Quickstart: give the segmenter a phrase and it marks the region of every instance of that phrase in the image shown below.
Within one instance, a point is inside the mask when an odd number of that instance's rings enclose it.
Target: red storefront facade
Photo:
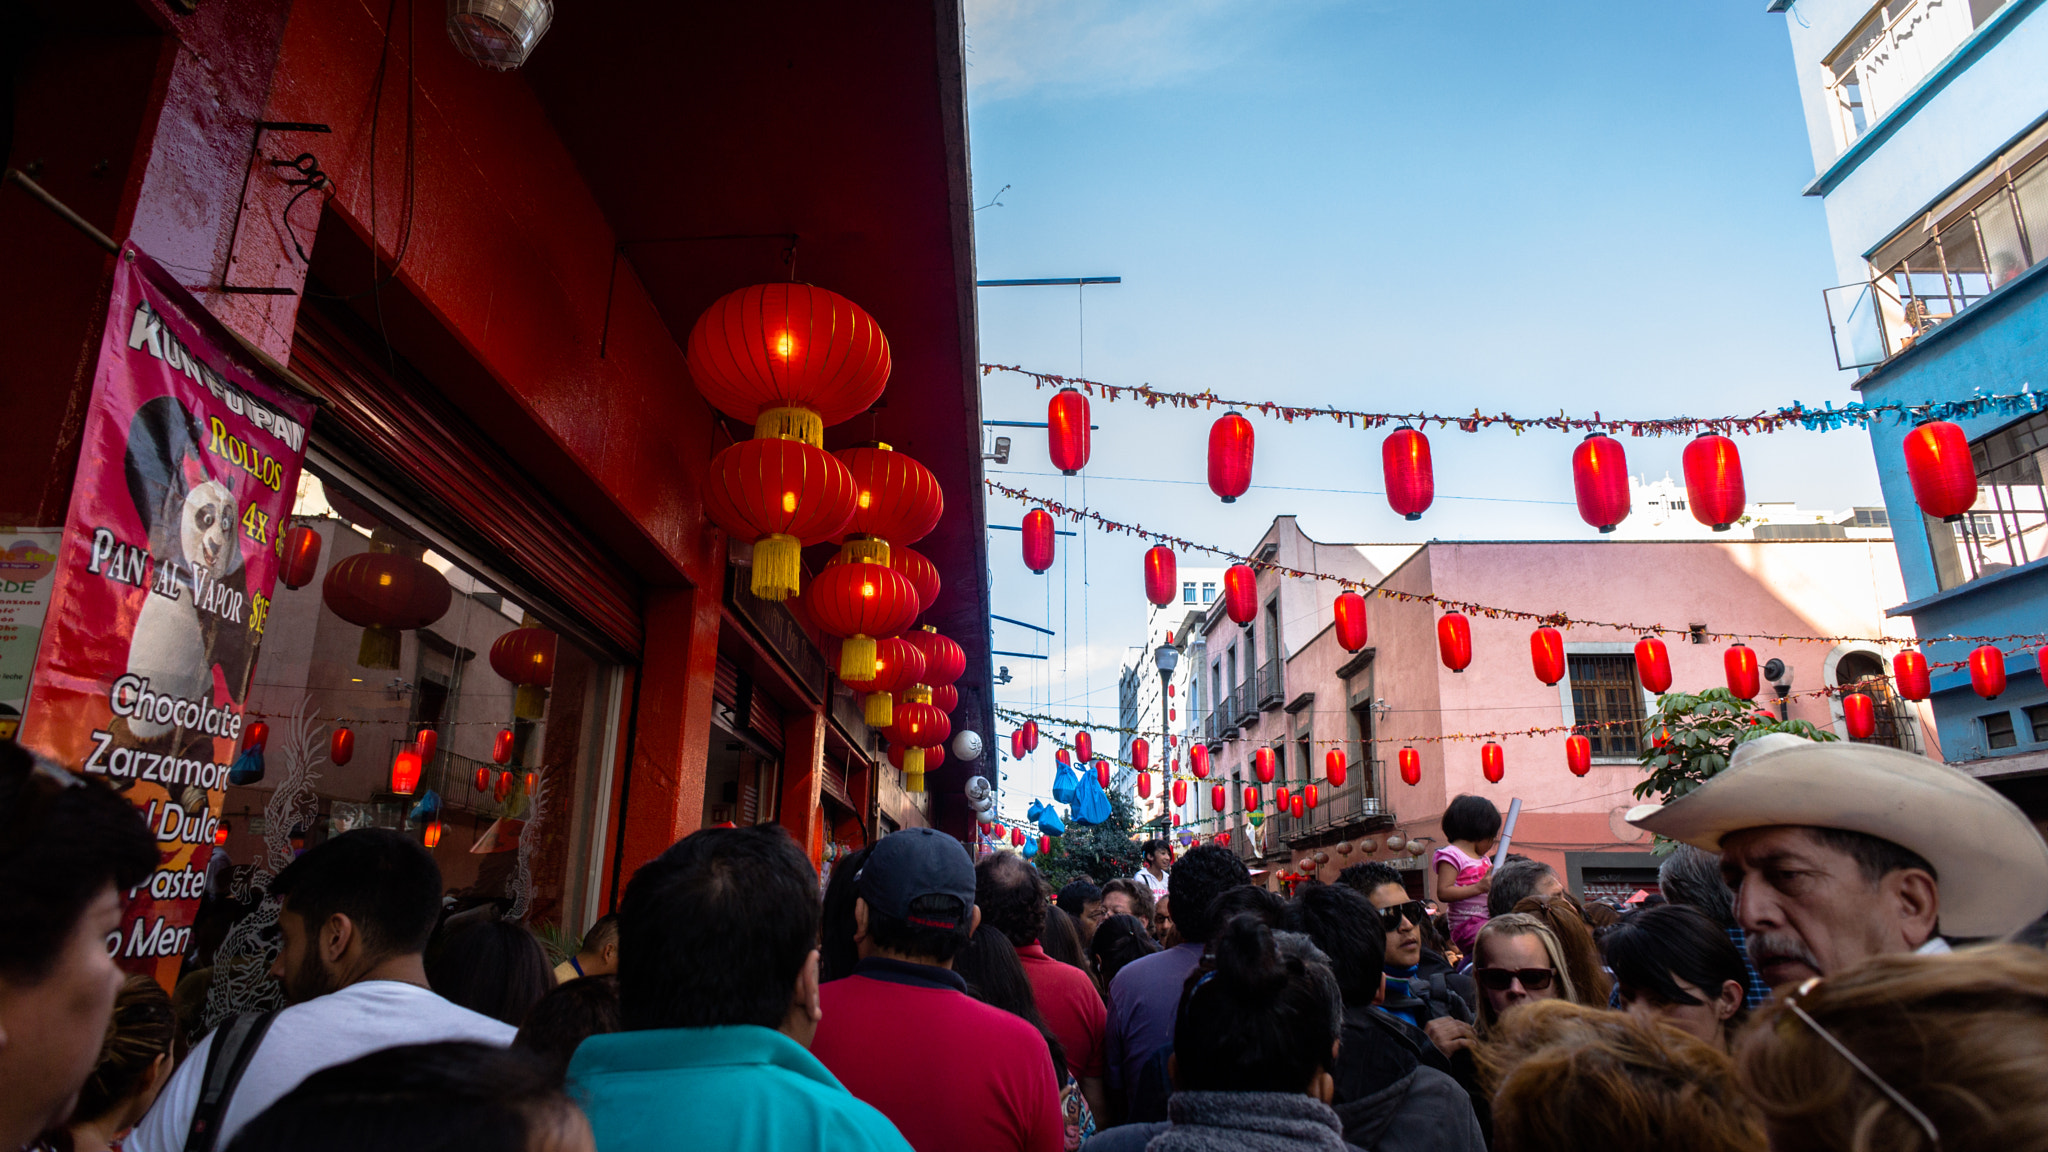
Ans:
[[[553,692],[565,718],[534,739],[534,760],[571,762],[577,818],[531,864],[568,874],[550,907],[565,932],[607,906],[631,869],[712,818],[782,822],[818,862],[901,823],[929,822],[964,837],[973,823],[960,788],[977,769],[951,760],[928,776],[925,797],[905,795],[801,612],[754,600],[700,498],[709,458],[752,431],[714,412],[693,388],[681,347],[693,321],[715,298],[745,285],[795,278],[843,293],[870,313],[889,337],[895,369],[875,409],[827,431],[826,448],[883,440],[933,469],[949,504],[937,530],[917,546],[939,568],[944,591],[921,620],[962,643],[968,658],[953,726],[991,733],[985,546],[960,8],[950,0],[862,5],[565,5],[523,69],[484,70],[450,45],[442,2],[327,0],[43,0],[30,6],[6,161],[95,227],[154,256],[210,311],[317,401],[300,512],[340,551],[395,547],[448,569],[469,632],[412,639],[390,684],[327,653],[337,626],[312,614],[257,680],[251,713],[304,697],[338,724],[443,727],[452,795],[498,721],[462,719],[491,637],[525,620],[561,633],[583,687]],[[114,259],[13,185],[0,190],[0,261],[15,271],[0,286],[11,346],[0,372],[17,451],[0,454],[0,525],[61,525],[71,492]],[[239,836],[271,816],[231,797],[222,815]],[[478,774],[477,838],[487,842],[491,801]],[[373,820],[378,797],[364,795],[349,819]],[[322,834],[302,820],[278,835]]]

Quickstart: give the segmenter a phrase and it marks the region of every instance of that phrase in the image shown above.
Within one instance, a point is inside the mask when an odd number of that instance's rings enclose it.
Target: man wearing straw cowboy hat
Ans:
[[[1721,855],[1724,875],[1736,894],[1735,909],[1758,973],[1775,989],[1845,969],[1870,956],[1885,953],[1947,951],[1947,940],[2006,936],[2048,913],[2048,845],[2017,806],[1966,773],[1922,756],[1868,744],[1811,741],[1775,733],[1738,746],[1728,768],[1692,792],[1666,804],[1637,806],[1627,814],[1630,824]]]

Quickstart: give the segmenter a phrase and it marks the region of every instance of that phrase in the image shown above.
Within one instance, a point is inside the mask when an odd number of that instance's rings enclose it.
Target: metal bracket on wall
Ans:
[[[268,132],[306,132],[331,133],[330,125],[298,122],[257,121],[254,126],[250,152],[231,230],[227,261],[219,291],[232,294],[275,295],[297,295],[297,290],[285,287],[239,286],[230,284],[244,206],[264,134]],[[297,177],[283,176],[284,184],[300,188],[285,207],[286,214],[307,191],[333,186],[331,180],[320,170],[313,154],[306,151],[290,159],[269,158],[268,163],[273,168],[292,168],[298,173]],[[294,237],[294,247],[302,259],[307,258]]]

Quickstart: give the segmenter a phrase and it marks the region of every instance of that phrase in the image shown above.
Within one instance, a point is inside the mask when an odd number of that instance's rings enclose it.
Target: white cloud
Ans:
[[[1113,4],[1094,0],[967,0],[968,81],[975,100],[992,101],[1046,89],[1066,89],[1081,93],[1150,87],[1178,82],[1224,65],[1256,47],[1258,30],[1281,22],[1275,15],[1292,16],[1308,10],[1308,5],[1277,6],[1242,0],[1132,0]]]

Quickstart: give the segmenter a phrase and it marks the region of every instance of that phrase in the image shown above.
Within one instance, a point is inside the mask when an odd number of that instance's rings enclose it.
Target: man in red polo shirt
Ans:
[[[820,986],[821,1015],[810,1051],[853,1093],[892,1120],[918,1152],[950,1152],[957,1149],[1027,1152],[1062,1152],[1066,1137],[1058,1085],[1043,1036],[1025,1019],[970,998],[951,963],[979,923],[974,867],[961,843],[933,829],[913,827],[878,840],[855,879],[856,942],[861,958],[850,976]]]
[[[977,907],[986,922],[1009,938],[1022,963],[1041,1017],[1065,1050],[1069,1066],[1100,1125],[1110,1119],[1106,1088],[1106,1006],[1095,982],[1087,972],[1047,956],[1040,942],[1046,920],[1048,886],[1035,867],[1015,853],[1000,853],[982,860],[975,868]]]

